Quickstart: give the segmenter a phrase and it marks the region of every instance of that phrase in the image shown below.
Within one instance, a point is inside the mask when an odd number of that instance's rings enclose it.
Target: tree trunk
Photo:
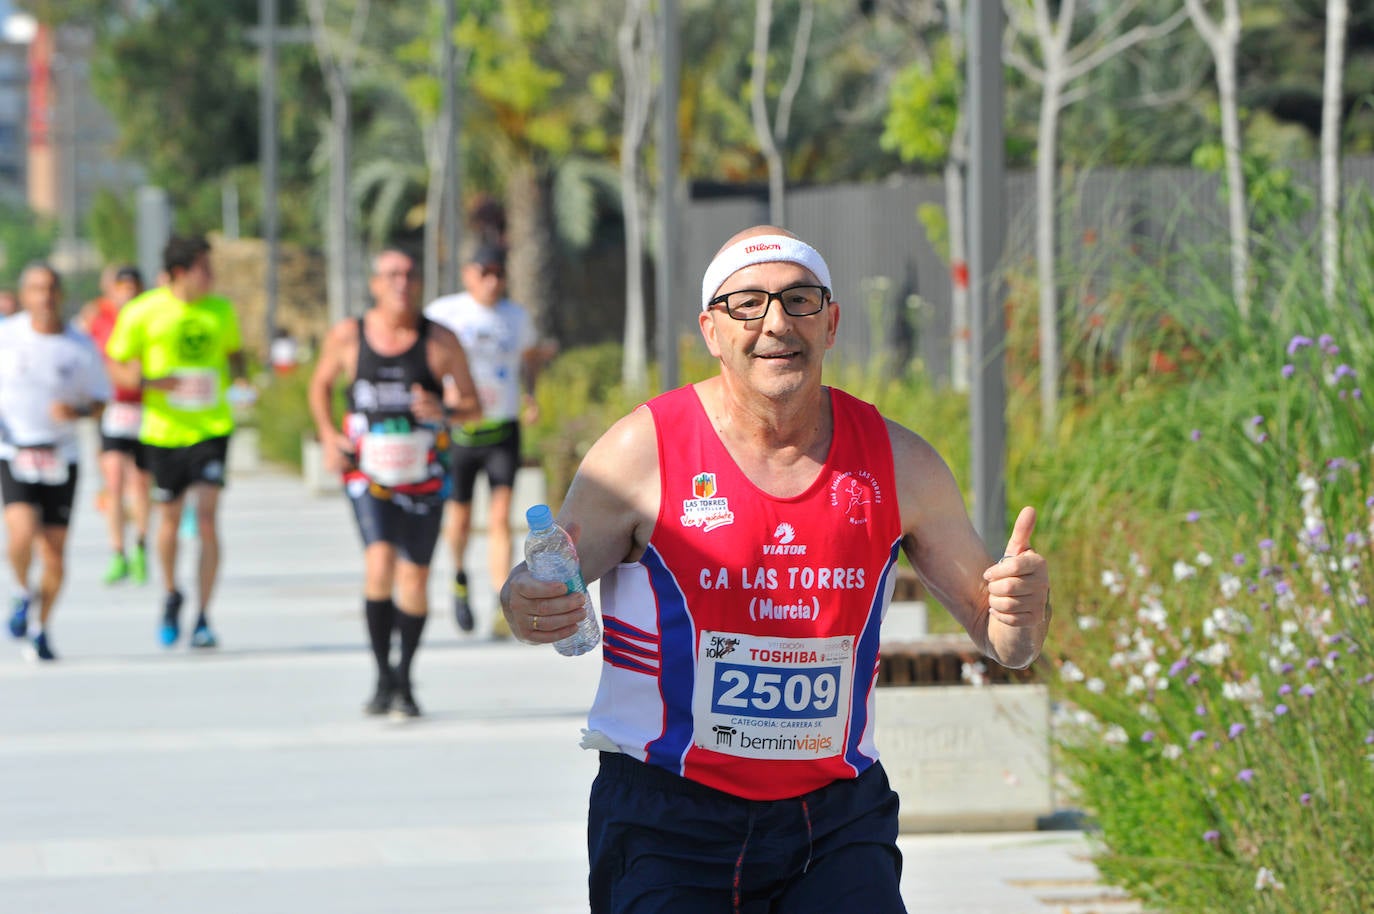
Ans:
[[[1349,9],[1347,0],[1328,0],[1324,69],[1322,130],[1321,135],[1321,180],[1322,280],[1324,301],[1328,309],[1335,308],[1340,277],[1341,251],[1339,224],[1340,162],[1340,142],[1343,84],[1343,66]]]
[[[1049,437],[1057,423],[1058,378],[1060,373],[1055,218],[1056,205],[1055,180],[1057,164],[1057,128],[1062,89],[1057,68],[1052,62],[1047,61],[1045,83],[1043,87],[1039,119],[1036,170],[1036,235],[1035,244],[1037,261],[1041,424],[1042,435]]]
[[[1228,199],[1228,217],[1230,236],[1233,296],[1240,317],[1245,320],[1249,314],[1249,232],[1246,190],[1242,165],[1237,90],[1236,58],[1241,24],[1237,0],[1225,0],[1223,18],[1219,24],[1209,17],[1200,0],[1184,0],[1189,17],[1211,51],[1216,68]]]
[[[1238,103],[1236,63],[1236,44],[1232,42],[1225,45],[1218,60],[1218,81],[1226,175],[1228,190],[1228,219],[1231,238],[1232,290],[1240,316],[1247,319],[1249,312],[1249,248],[1246,186],[1242,166]]]
[[[557,276],[557,243],[553,226],[550,196],[551,176],[546,170],[527,160],[512,167],[507,183],[508,231],[510,248],[507,265],[511,298],[528,308],[536,327],[542,333],[563,340],[570,316],[564,313],[556,300]]]
[[[342,77],[330,79],[331,121],[329,130],[330,144],[328,222],[326,228],[327,252],[327,301],[332,322],[351,314],[349,298],[350,260],[349,256],[352,245],[352,222],[349,196],[351,111],[346,86],[342,85]]]
[[[756,0],[756,12],[751,84],[751,111],[754,130],[767,166],[769,185],[769,216],[771,224],[785,226],[785,184],[782,157],[777,148],[767,111],[766,88],[772,14],[772,0]]]

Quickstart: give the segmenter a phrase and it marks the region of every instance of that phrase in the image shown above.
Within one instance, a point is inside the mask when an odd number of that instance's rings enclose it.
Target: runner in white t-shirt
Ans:
[[[64,325],[61,318],[61,281],[54,269],[44,264],[31,264],[21,274],[19,296],[24,312],[0,324],[0,493],[3,497],[8,556],[17,585],[8,627],[16,639],[28,634],[29,580],[35,545],[43,565],[38,591],[39,629],[32,642],[33,655],[41,661],[56,660],[49,639],[49,625],[56,597],[63,582],[66,537],[76,487],[79,451],[75,419],[99,415],[112,392],[99,352],[88,337]]]
[[[461,631],[470,632],[474,627],[464,557],[471,526],[474,487],[478,472],[486,472],[490,493],[488,517],[488,563],[493,587],[504,581],[512,565],[511,506],[515,478],[521,462],[520,422],[537,419],[537,407],[533,395],[534,381],[543,357],[527,310],[505,297],[505,250],[499,246],[479,242],[471,245],[462,270],[464,293],[441,296],[425,308],[425,316],[451,330],[463,345],[481,403],[482,420],[454,428],[449,497],[452,503],[445,527],[446,539],[452,551],[455,570],[455,619]],[[510,637],[500,610],[493,611],[493,635]]]

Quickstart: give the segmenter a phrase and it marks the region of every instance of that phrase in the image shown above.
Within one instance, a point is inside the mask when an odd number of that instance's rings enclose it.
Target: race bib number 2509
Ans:
[[[696,683],[693,698],[696,745],[735,756],[778,759],[816,759],[841,753],[851,708],[853,668],[853,638],[847,637],[789,639],[704,631],[699,642]]]

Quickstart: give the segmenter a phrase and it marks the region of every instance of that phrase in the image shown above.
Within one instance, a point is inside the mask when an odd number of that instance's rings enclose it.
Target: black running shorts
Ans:
[[[101,434],[101,453],[114,452],[131,455],[135,465],[139,470],[147,470],[146,446],[136,439],[117,437]]]
[[[0,495],[6,505],[17,504],[27,504],[35,506],[39,512],[41,525],[47,527],[68,527],[77,484],[78,464],[69,464],[67,479],[64,483],[53,485],[15,480],[9,460],[0,460]]]
[[[225,486],[225,472],[229,438],[225,436],[209,439],[184,447],[168,448],[144,444],[146,463],[153,480],[151,497],[154,502],[165,503],[178,500],[192,484],[205,484],[221,487]]]
[[[473,498],[476,479],[479,471],[485,471],[490,488],[513,487],[521,460],[521,435],[518,421],[512,420],[498,428],[483,433],[480,444],[458,444],[461,435],[455,435],[455,442],[451,449],[449,499],[460,504],[470,503]]]

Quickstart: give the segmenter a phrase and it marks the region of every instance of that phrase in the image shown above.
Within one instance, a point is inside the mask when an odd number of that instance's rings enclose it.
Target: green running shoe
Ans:
[[[129,572],[131,580],[136,584],[144,584],[147,579],[147,564],[145,547],[137,544],[132,552],[129,561]]]
[[[121,581],[129,576],[129,565],[123,553],[116,553],[112,555],[102,580],[105,585],[112,585]]]

